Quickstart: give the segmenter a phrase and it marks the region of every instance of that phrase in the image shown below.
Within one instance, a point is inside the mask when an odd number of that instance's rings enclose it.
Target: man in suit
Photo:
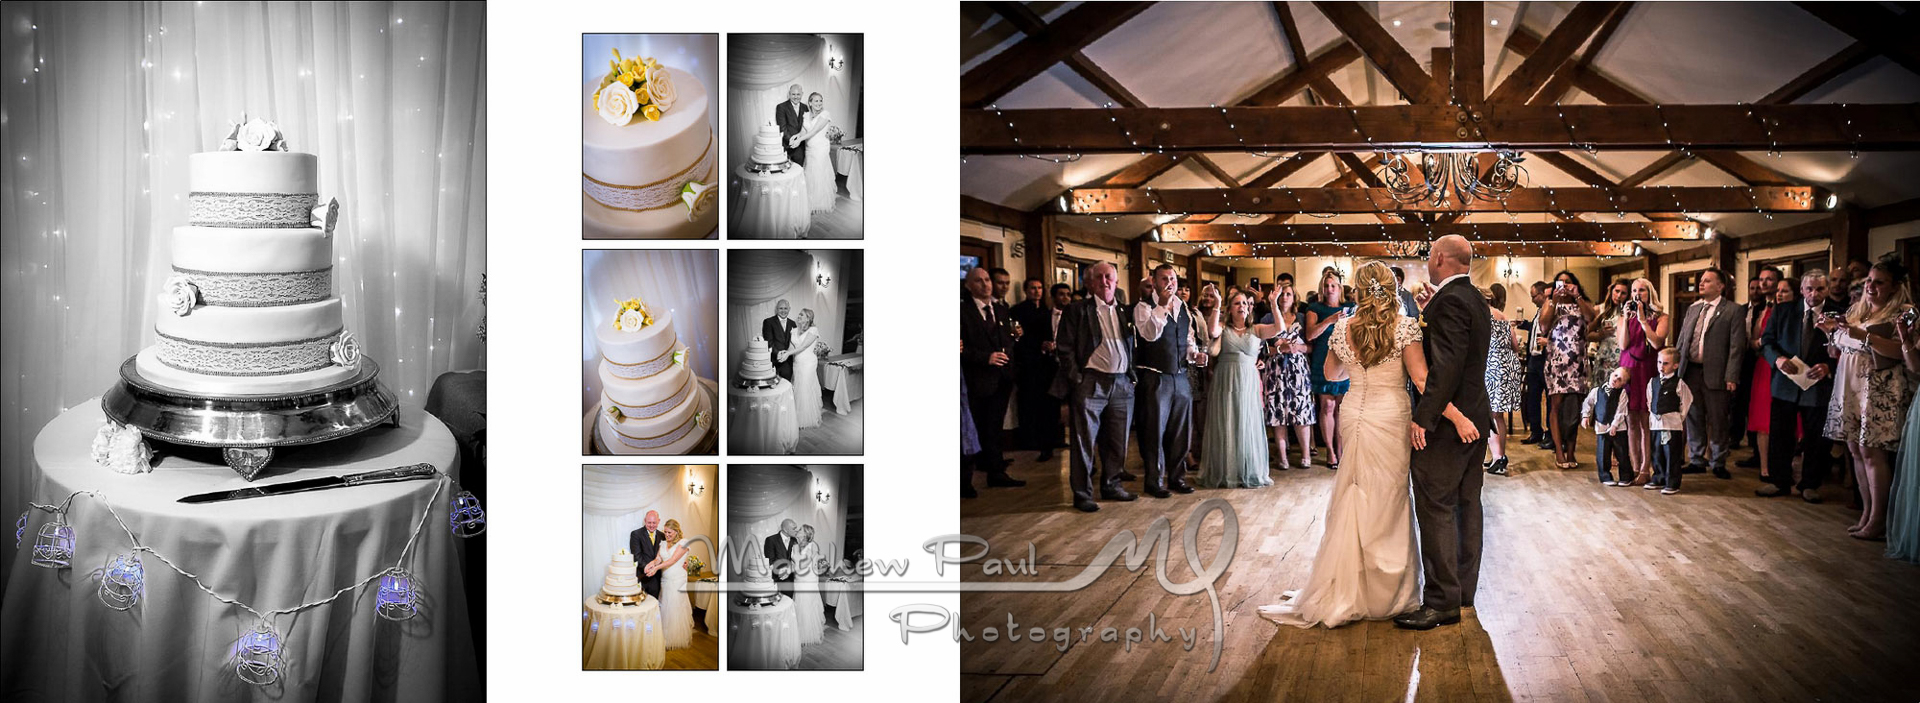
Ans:
[[[1484,374],[1490,345],[1491,319],[1487,300],[1469,279],[1472,247],[1464,237],[1449,235],[1433,242],[1428,261],[1430,275],[1438,280],[1436,291],[1422,314],[1423,350],[1430,366],[1424,390],[1413,410],[1411,432],[1416,449],[1411,456],[1410,471],[1425,583],[1422,608],[1394,619],[1397,627],[1422,630],[1460,622],[1461,607],[1472,607],[1480,569],[1482,521],[1481,491],[1485,473],[1480,469],[1493,419]],[[1468,419],[1471,426],[1439,425],[1449,403]]]
[[[1823,271],[1810,271],[1801,278],[1802,302],[1777,306],[1763,333],[1761,343],[1762,357],[1780,372],[1772,376],[1769,427],[1784,428],[1770,434],[1769,463],[1774,469],[1755,495],[1766,497],[1797,493],[1810,504],[1821,501],[1817,490],[1826,477],[1831,459],[1830,443],[1817,428],[1824,428],[1833,387],[1832,372],[1837,362],[1827,351],[1828,335],[1814,326],[1823,311],[1844,312],[1843,307],[1825,301],[1827,280]],[[1796,453],[1802,456],[1802,477],[1797,487],[1792,483],[1791,459]],[[1786,375],[1801,373],[1804,367],[1815,383],[1804,390]],[[1807,430],[1803,439],[1792,430],[1796,421]],[[1765,388],[1752,392],[1769,392]]]
[[[784,519],[781,524],[780,532],[769,536],[763,542],[763,555],[768,561],[772,576],[780,593],[789,598],[793,598],[796,567],[791,556],[798,543],[798,527],[793,519]]]
[[[1726,467],[1729,450],[1731,406],[1734,392],[1741,384],[1741,358],[1747,347],[1745,307],[1725,296],[1731,279],[1720,269],[1710,267],[1700,274],[1698,287],[1701,297],[1688,308],[1675,346],[1680,350],[1680,375],[1695,399],[1684,420],[1689,459],[1687,473],[1698,473],[1709,467],[1718,479],[1732,478]]]
[[[776,373],[782,378],[791,382],[793,375],[790,357],[791,333],[797,324],[789,317],[790,306],[787,300],[782,299],[776,302],[775,315],[764,319],[762,323],[761,337],[767,341],[773,353]]]
[[[788,100],[777,105],[775,111],[775,121],[781,132],[789,161],[805,166],[805,147],[797,142],[796,137],[804,130],[804,118],[810,109],[802,99],[802,89],[797,83],[789,88]]]
[[[630,532],[628,550],[634,557],[636,564],[643,566],[650,563],[659,555],[662,536],[658,529],[660,519],[657,511],[649,511],[644,518],[644,527]],[[640,581],[643,591],[654,598],[659,598],[661,591],[661,576],[657,573],[649,575],[641,574]]]
[[[987,473],[989,487],[1018,487],[1026,484],[1008,476],[1002,454],[1003,423],[1015,382],[1016,366],[1010,353],[1014,342],[1010,328],[1012,317],[1005,303],[991,296],[992,283],[987,269],[977,267],[969,271],[965,283],[969,296],[960,305],[963,374],[968,388],[968,400],[981,450],[971,462],[962,461],[962,497],[973,497],[972,476],[975,466]]]
[[[1543,345],[1547,330],[1540,329],[1541,312],[1545,309],[1552,287],[1543,280],[1532,283],[1530,295],[1537,312],[1532,319],[1519,322],[1516,326],[1527,332],[1523,354],[1526,360],[1523,390],[1522,419],[1530,434],[1522,443],[1536,444],[1545,450],[1552,451],[1551,433],[1546,431],[1544,423],[1543,403],[1545,399],[1545,368],[1547,357]]]
[[[1054,353],[1060,368],[1053,385],[1053,395],[1066,399],[1069,406],[1071,456],[1069,474],[1076,509],[1088,512],[1098,511],[1091,482],[1096,459],[1101,473],[1100,497],[1104,500],[1131,501],[1137,498],[1120,484],[1134,394],[1133,353],[1134,328],[1132,317],[1122,311],[1117,298],[1117,268],[1103,261],[1089,268],[1086,275],[1090,296],[1069,306],[1061,318]]]
[[[1028,278],[1022,287],[1026,299],[1011,308],[1011,316],[1023,332],[1015,342],[1014,353],[1021,448],[1039,451],[1038,461],[1045,462],[1052,459],[1053,450],[1059,441],[1059,401],[1048,394],[1053,376],[1058,368],[1052,359],[1054,318],[1058,315],[1050,301],[1044,281],[1039,278]]]
[[[1185,478],[1187,453],[1191,443],[1191,414],[1193,398],[1187,371],[1189,364],[1198,361],[1199,350],[1192,336],[1192,315],[1176,295],[1178,278],[1172,265],[1163,263],[1154,268],[1148,297],[1135,304],[1133,319],[1136,334],[1134,367],[1138,381],[1135,414],[1140,417],[1141,451],[1145,479],[1143,491],[1156,498],[1169,498],[1170,490],[1185,494],[1194,492]]]

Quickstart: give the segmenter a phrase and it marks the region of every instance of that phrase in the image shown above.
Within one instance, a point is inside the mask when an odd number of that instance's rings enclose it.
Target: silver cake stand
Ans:
[[[138,428],[148,438],[186,446],[221,448],[224,462],[245,480],[252,481],[271,461],[276,447],[306,445],[339,439],[380,425],[399,426],[397,398],[377,383],[378,366],[371,360],[362,358],[353,377],[340,383],[292,394],[217,396],[190,392],[161,385],[141,375],[131,357],[120,367],[121,380],[102,398],[104,413],[115,421]]]

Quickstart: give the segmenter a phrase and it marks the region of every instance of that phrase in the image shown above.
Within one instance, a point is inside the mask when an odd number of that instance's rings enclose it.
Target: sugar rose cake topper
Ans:
[[[631,298],[625,301],[615,300],[618,307],[614,321],[615,330],[627,332],[637,331],[654,323],[653,317],[645,305],[637,298]]]
[[[611,125],[624,126],[631,123],[635,114],[640,114],[650,121],[657,121],[674,106],[677,96],[669,71],[654,58],[623,58],[617,48],[613,49],[608,72],[602,79],[600,88],[594,94],[594,106],[597,113]]]
[[[219,151],[289,151],[279,127],[274,122],[263,120],[257,117],[249,118],[243,113],[240,123],[230,123],[231,129],[230,134],[222,140]]]

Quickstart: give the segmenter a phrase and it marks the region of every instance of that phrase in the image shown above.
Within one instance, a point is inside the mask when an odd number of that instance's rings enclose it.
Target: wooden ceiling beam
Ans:
[[[1355,243],[1389,241],[1427,242],[1444,235],[1457,234],[1477,242],[1629,242],[1643,240],[1705,240],[1706,226],[1695,222],[1550,223],[1472,223],[1440,224],[1436,223],[1324,224],[1308,223],[1280,225],[1260,224],[1256,225],[1168,223],[1157,227],[1157,241],[1163,243],[1287,243],[1294,242]]]
[[[1578,4],[1542,41],[1537,49],[1526,57],[1488,97],[1487,103],[1526,103],[1561,67],[1611,14],[1620,8],[1622,3],[1590,0]]]
[[[992,103],[1120,26],[1153,4],[1149,2],[1116,2],[1112,3],[1090,3],[1075,7],[1045,27],[1042,33],[1028,36],[1020,42],[988,59],[962,76],[961,105],[969,107],[983,107]]]
[[[1607,188],[1587,186],[1555,188],[1517,188],[1502,202],[1475,200],[1462,207],[1453,201],[1437,207],[1427,202],[1397,203],[1385,187],[1376,185],[1366,188],[1295,188],[1125,189],[1083,188],[1066,191],[1067,214],[1106,215],[1180,213],[1212,213],[1331,214],[1497,212],[1530,213],[1585,213],[1746,212],[1806,213],[1823,211],[1830,191],[1812,186]],[[1359,157],[1342,153],[1344,158],[1359,162]]]
[[[1444,104],[1447,96],[1436,85],[1415,59],[1381,25],[1378,20],[1359,3],[1322,1],[1313,3],[1368,59],[1410,103],[1431,105]]]
[[[1638,187],[1665,173],[1688,158],[1684,153],[1676,151],[1665,154],[1646,166],[1620,181],[1620,187]]]
[[[1326,243],[1277,243],[1269,244],[1217,243],[1205,245],[1195,251],[1194,255],[1209,258],[1261,257],[1341,257],[1352,256],[1382,258],[1425,258],[1424,248],[1418,242],[1384,243],[1375,242],[1346,244]],[[1576,242],[1518,243],[1475,242],[1473,248],[1476,256],[1572,257],[1576,256],[1617,257],[1637,256],[1644,251],[1631,242]]]
[[[1573,87],[1574,76],[1589,69],[1597,55],[1602,51],[1633,8],[1633,2],[1623,2],[1606,20],[1595,33],[1578,59],[1561,67],[1529,102],[1533,104],[1555,104]]]
[[[1588,185],[1605,188],[1618,187],[1610,179],[1587,166],[1568,154],[1557,152],[1547,151],[1545,152],[1534,152],[1533,155],[1562,172]]]
[[[1869,228],[1873,228],[1899,224],[1916,220],[1920,220],[1920,196],[1866,210],[1864,214],[1865,226]]]
[[[1920,43],[1914,40],[1920,33],[1920,10],[1910,9],[1904,14],[1896,14],[1876,3],[1864,2],[1796,2],[1799,7],[1824,22],[1856,39],[1910,71],[1920,74]]]
[[[1875,52],[1865,42],[1856,42],[1804,72],[1778,89],[1756,101],[1761,104],[1778,104],[1791,103],[1846,72],[1858,67],[1874,56]]]
[[[1452,2],[1450,40],[1452,60],[1451,97],[1460,103],[1471,106],[1484,102],[1485,89],[1484,64],[1485,55],[1484,42],[1485,25],[1484,16],[1484,4],[1479,2]]]

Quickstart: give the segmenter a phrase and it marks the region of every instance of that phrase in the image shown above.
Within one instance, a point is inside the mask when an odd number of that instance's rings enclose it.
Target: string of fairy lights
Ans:
[[[285,634],[275,623],[275,618],[327,605],[376,582],[375,614],[385,620],[404,621],[417,615],[423,594],[420,578],[406,566],[440,495],[450,485],[457,485],[453,478],[442,473],[394,564],[340,588],[327,597],[288,607],[264,610],[234,597],[222,595],[200,577],[140,539],[101,491],[76,490],[56,505],[31,502],[16,523],[16,547],[21,544],[36,510],[52,516],[37,529],[31,552],[32,565],[52,570],[71,570],[79,534],[67,517],[75,499],[84,495],[101,505],[125,535],[130,548],[112,553],[102,568],[90,575],[98,578],[97,597],[106,607],[123,612],[137,607],[146,595],[147,577],[142,555],[150,555],[214,600],[245,610],[257,623],[232,643],[227,654],[236,676],[248,684],[270,686],[282,678],[288,657]],[[469,538],[485,532],[487,517],[479,501],[470,491],[460,490],[447,502],[449,528],[456,537]]]

